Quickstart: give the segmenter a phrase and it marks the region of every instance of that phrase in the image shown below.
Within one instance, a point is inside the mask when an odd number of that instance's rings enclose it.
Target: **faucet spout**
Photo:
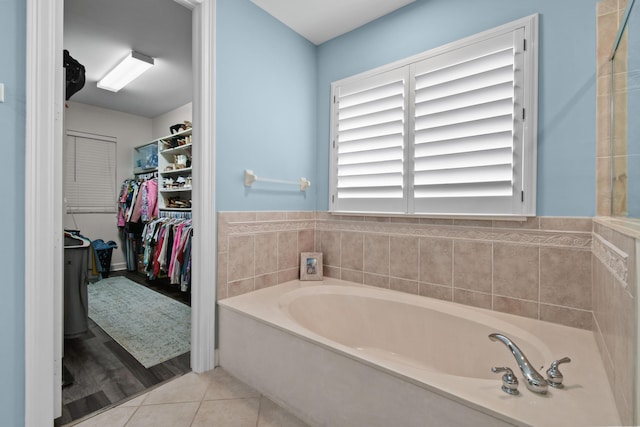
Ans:
[[[545,394],[547,393],[548,383],[544,377],[536,371],[518,346],[506,336],[498,333],[493,333],[488,336],[491,341],[501,341],[511,351],[524,377],[527,388],[536,393]]]

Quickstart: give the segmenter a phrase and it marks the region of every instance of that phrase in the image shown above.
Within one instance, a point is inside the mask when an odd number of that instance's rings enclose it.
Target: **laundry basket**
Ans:
[[[117,248],[117,244],[113,241],[109,241],[105,243],[102,239],[98,239],[91,242],[95,252],[97,263],[96,261],[98,272],[100,273],[101,277],[105,278],[109,276],[113,249]]]

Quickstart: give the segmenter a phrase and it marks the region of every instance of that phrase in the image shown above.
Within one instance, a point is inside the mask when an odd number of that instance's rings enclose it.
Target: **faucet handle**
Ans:
[[[565,386],[562,384],[563,376],[558,367],[559,364],[572,362],[569,357],[565,357],[558,360],[552,361],[550,368],[546,371],[547,375],[547,381],[549,385],[555,388],[562,388]]]
[[[502,381],[503,383],[501,389],[506,393],[512,395],[518,395],[519,391],[517,390],[518,384],[518,378],[514,375],[512,370],[508,367],[491,367],[492,372],[497,373],[506,372],[502,377]]]

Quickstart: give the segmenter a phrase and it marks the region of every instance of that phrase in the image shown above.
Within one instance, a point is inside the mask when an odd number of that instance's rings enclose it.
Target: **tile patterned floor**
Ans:
[[[307,425],[247,385],[237,380],[221,368],[217,368],[209,372],[201,374],[189,373],[168,382],[146,393],[106,411],[72,425],[79,427],[205,427],[303,427]]]

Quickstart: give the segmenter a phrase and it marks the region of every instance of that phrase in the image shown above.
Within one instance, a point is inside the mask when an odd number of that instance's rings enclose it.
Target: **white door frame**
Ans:
[[[62,268],[63,252],[62,189],[63,93],[64,77],[62,64],[64,0],[27,0],[26,111],[25,166],[25,427],[49,426],[60,412],[62,337]],[[204,372],[215,367],[215,287],[216,269],[215,148],[215,0],[175,0],[193,10],[194,106],[194,149],[193,224],[196,231],[193,239],[191,367],[195,372]]]

